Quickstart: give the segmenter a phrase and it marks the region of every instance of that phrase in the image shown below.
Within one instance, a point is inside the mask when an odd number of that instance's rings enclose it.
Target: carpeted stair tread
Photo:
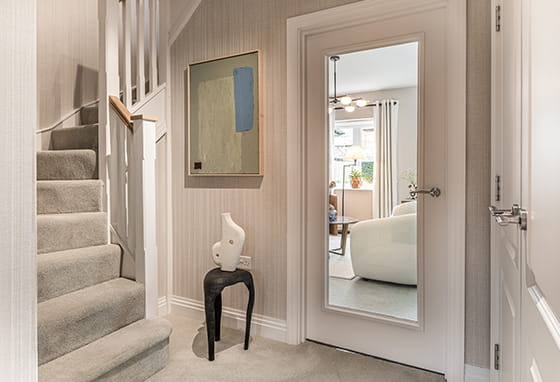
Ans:
[[[121,248],[116,245],[102,245],[43,254],[38,256],[37,263],[38,301],[40,303],[59,296],[104,282],[119,277],[121,261]]]
[[[167,349],[172,327],[167,320],[160,318],[138,321],[70,353],[39,367],[39,382],[80,382],[103,381],[125,381],[130,382],[143,381],[164,367],[167,362]],[[163,354],[147,363],[142,361],[158,350]]]
[[[85,213],[49,214],[37,216],[37,231],[38,253],[43,253],[59,251],[76,248],[81,248],[90,246],[103,245],[108,243],[107,218],[105,212],[89,212]]]
[[[51,149],[56,150],[85,149],[90,149],[96,151],[98,150],[98,127],[97,123],[92,125],[56,129],[51,132]]]
[[[104,186],[101,180],[71,180],[37,181],[37,208],[38,214],[68,213],[77,212],[101,212],[103,207],[102,198],[102,194]]]
[[[97,161],[95,151],[91,150],[52,150],[48,151],[41,151],[37,152],[37,180],[69,180],[92,179],[97,178]]]
[[[99,339],[123,327],[143,318],[144,314],[144,288],[143,284],[122,278],[118,278],[103,283],[60,296],[38,304],[38,345],[39,365],[43,364]]]
[[[89,106],[83,107],[80,110],[80,121],[81,125],[87,125],[94,124],[98,123],[98,106],[97,104]]]

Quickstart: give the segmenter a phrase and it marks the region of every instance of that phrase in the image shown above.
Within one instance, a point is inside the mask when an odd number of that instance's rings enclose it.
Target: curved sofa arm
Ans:
[[[399,204],[394,207],[392,212],[392,216],[399,216],[407,214],[416,214],[417,212],[417,201],[412,201]]]
[[[368,279],[413,285],[417,285],[417,245],[416,214],[409,214],[399,216],[363,221],[356,224],[352,228],[350,240],[352,265],[357,276]]]

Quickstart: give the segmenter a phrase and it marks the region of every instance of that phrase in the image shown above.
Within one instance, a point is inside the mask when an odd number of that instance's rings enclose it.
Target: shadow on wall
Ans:
[[[263,180],[263,176],[189,176],[187,172],[188,164],[188,150],[185,149],[184,162],[185,175],[184,186],[186,188],[207,188],[230,189],[260,189]],[[189,147],[189,138],[187,133],[188,119],[187,105],[185,103],[184,108],[184,114],[185,148]],[[187,100],[188,98],[187,94],[188,90],[187,72],[185,69],[184,76],[184,99]]]
[[[80,64],[77,65],[73,99],[73,107],[76,109],[81,107],[86,103],[96,100],[98,97],[98,71],[84,66]]]

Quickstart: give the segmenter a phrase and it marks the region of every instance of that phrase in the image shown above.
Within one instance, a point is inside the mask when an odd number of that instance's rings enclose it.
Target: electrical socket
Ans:
[[[240,269],[250,270],[252,267],[252,258],[248,256],[240,256],[240,259],[238,267]]]

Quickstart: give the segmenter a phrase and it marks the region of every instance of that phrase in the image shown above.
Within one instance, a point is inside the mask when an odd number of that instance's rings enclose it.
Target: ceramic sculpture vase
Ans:
[[[239,262],[245,239],[245,231],[231,219],[231,213],[222,213],[221,216],[222,236],[220,241],[215,243],[212,248],[213,261],[220,266],[222,271],[226,271],[231,272],[235,271]]]

